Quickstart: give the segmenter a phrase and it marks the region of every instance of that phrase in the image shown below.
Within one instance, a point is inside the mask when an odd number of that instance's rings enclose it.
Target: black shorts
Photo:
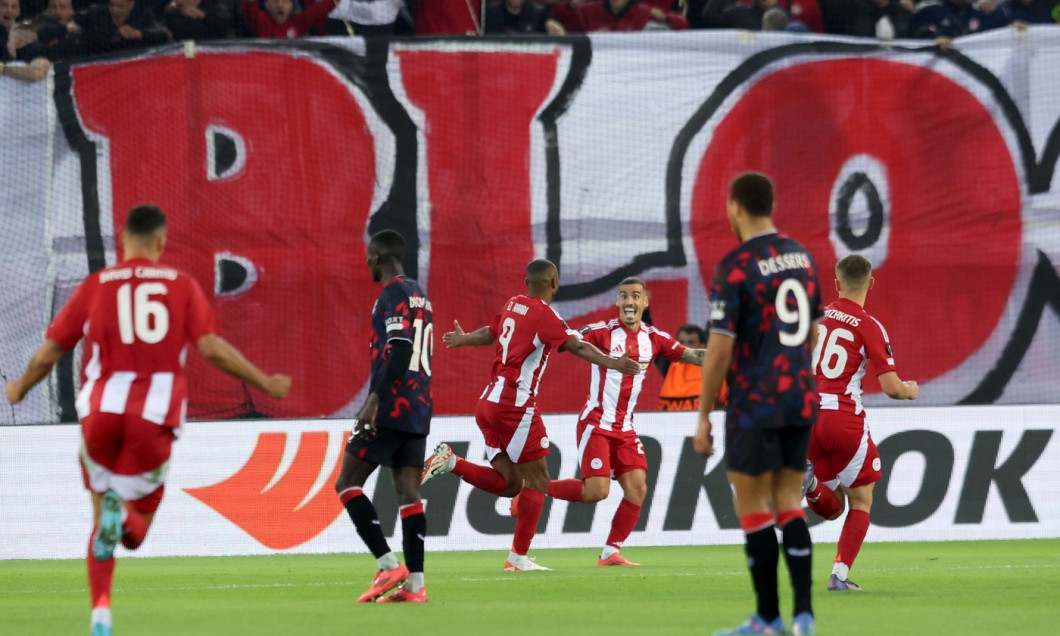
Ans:
[[[380,428],[375,436],[366,439],[351,434],[346,446],[346,452],[351,454],[365,461],[395,469],[405,467],[422,468],[426,453],[426,436],[392,429]]]
[[[805,471],[812,426],[789,426],[778,429],[766,429],[762,428],[726,430],[726,465],[729,470],[756,476],[784,467],[801,472]]]

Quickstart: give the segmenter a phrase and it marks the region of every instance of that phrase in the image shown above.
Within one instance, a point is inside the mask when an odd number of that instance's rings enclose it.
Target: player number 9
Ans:
[[[513,335],[516,324],[514,318],[508,317],[503,321],[500,336],[499,334],[498,341],[502,347],[502,364],[507,362],[508,348]]]
[[[778,332],[779,340],[782,345],[792,347],[800,346],[806,341],[810,325],[810,317],[809,298],[803,285],[798,279],[788,278],[781,283],[777,291],[775,303],[777,317],[783,322],[796,327],[794,334],[782,330]],[[797,307],[793,310],[789,307],[787,301],[789,294],[793,296]]]

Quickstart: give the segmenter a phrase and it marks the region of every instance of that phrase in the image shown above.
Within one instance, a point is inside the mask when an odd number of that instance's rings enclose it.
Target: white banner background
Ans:
[[[30,84],[0,78],[0,255],[0,373],[20,373],[54,312],[87,272],[89,253],[97,264],[114,262],[114,223],[133,202],[156,201],[172,216],[169,263],[196,273],[205,289],[218,289],[217,255],[256,256],[255,292],[214,298],[223,333],[260,365],[294,375],[292,395],[265,413],[280,417],[346,416],[366,381],[365,367],[350,366],[375,291],[362,268],[310,258],[340,239],[349,255],[359,253],[367,221],[417,232],[418,277],[432,298],[439,322],[488,320],[499,301],[522,286],[522,268],[532,256],[558,259],[565,288],[584,287],[555,306],[575,326],[613,304],[613,284],[594,283],[625,270],[663,290],[654,309],[657,326],[671,331],[684,322],[704,323],[707,308],[702,268],[733,244],[720,204],[707,200],[725,187],[709,181],[734,166],[706,162],[753,146],[766,154],[746,159],[761,168],[775,156],[778,183],[813,166],[778,198],[778,226],[805,243],[820,235],[815,254],[826,291],[828,264],[839,254],[829,242],[828,196],[793,214],[793,198],[847,183],[822,157],[828,144],[803,128],[831,131],[859,157],[868,143],[894,135],[893,149],[872,156],[872,176],[883,193],[915,193],[915,202],[895,203],[885,234],[867,253],[891,255],[869,302],[892,336],[902,374],[921,381],[925,406],[977,403],[1022,404],[1060,401],[1060,325],[1052,303],[1060,252],[1060,177],[1053,152],[1060,118],[1060,77],[1046,60],[1060,59],[1060,29],[1046,26],[961,38],[947,55],[925,41],[878,46],[871,41],[777,33],[712,32],[609,34],[543,40],[454,38],[386,41],[387,57],[368,64],[361,39],[202,45],[190,59],[179,45],[56,69],[49,81]],[[438,413],[470,413],[474,395],[462,383],[487,365],[465,352],[441,360],[433,382]],[[223,392],[192,363],[190,412],[197,418],[224,417],[254,412],[238,384]],[[60,399],[71,402],[72,373],[0,418],[1,425],[58,422]],[[220,127],[259,143],[244,144],[233,173],[221,179],[210,172],[211,131]],[[549,375],[559,379],[550,395],[564,411],[579,408],[584,374],[561,358]],[[340,140],[350,155],[373,143],[361,169],[341,173],[321,142]],[[330,204],[292,216],[289,210],[325,190],[330,197],[365,199],[357,215]],[[971,214],[964,208],[1001,189],[986,177],[1010,174],[1004,210]],[[889,95],[878,69],[946,91]],[[326,106],[345,116],[315,117],[311,126],[271,130],[288,112],[320,112]],[[304,177],[283,182],[291,203],[261,195],[278,182],[273,167],[292,163]],[[755,97],[751,91],[785,75],[792,84],[776,99]],[[490,57],[538,66],[512,91],[510,69]],[[270,64],[291,64],[312,80],[278,70],[252,80],[241,75]],[[302,356],[271,345],[283,323],[283,336],[305,341]],[[815,76],[812,66],[846,62],[853,76]],[[947,347],[920,337],[921,328],[945,324]],[[961,151],[992,135],[998,140],[986,157]],[[151,117],[128,117],[115,101],[153,108]],[[275,115],[234,120],[234,114],[257,112],[265,102]],[[724,135],[728,118],[744,122],[735,139]],[[788,126],[758,131],[774,112]],[[479,258],[477,275],[468,277],[464,253]],[[927,205],[928,195],[955,183],[956,190]],[[327,385],[328,406],[309,391]],[[355,178],[370,167],[376,178],[364,185]],[[276,237],[290,238],[281,251],[266,244]],[[927,166],[899,179],[899,166]],[[340,334],[341,350],[318,333]],[[975,284],[974,298],[965,287],[964,267]],[[888,402],[876,392],[865,399],[870,406]],[[1033,330],[1029,347],[1010,346]],[[182,80],[154,85],[166,72]],[[865,167],[843,154],[841,166]],[[302,309],[332,302],[328,311]],[[1029,304],[1040,312],[1021,320]],[[350,317],[337,325],[330,314]]]

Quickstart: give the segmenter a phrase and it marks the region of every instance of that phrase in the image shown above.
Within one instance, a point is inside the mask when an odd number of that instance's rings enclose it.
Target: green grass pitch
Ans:
[[[430,601],[422,605],[374,605],[354,603],[372,577],[375,561],[366,554],[300,555],[198,558],[120,558],[117,564],[113,602],[116,635],[352,636],[362,634],[494,634],[514,636],[705,634],[740,623],[754,608],[741,546],[679,547],[630,547],[622,554],[645,565],[639,568],[597,568],[597,549],[532,550],[531,554],[554,572],[504,573],[504,552],[428,552],[426,578]],[[1060,540],[866,544],[850,577],[866,589],[860,593],[825,593],[834,544],[815,545],[815,607],[819,635],[1052,634],[1060,631]],[[0,633],[42,636],[88,633],[89,611],[83,561],[0,561]],[[781,609],[790,623],[791,602],[786,570],[781,566]]]

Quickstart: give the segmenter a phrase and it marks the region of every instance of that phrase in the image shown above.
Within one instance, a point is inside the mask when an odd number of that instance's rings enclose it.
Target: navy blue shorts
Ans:
[[[379,428],[375,436],[366,439],[355,435],[350,435],[345,451],[365,461],[395,469],[405,467],[422,468],[426,453],[426,436],[407,432],[384,428]]]
[[[784,467],[801,472],[805,471],[812,426],[789,426],[778,429],[767,429],[763,428],[726,430],[726,465],[729,470],[756,476]]]

